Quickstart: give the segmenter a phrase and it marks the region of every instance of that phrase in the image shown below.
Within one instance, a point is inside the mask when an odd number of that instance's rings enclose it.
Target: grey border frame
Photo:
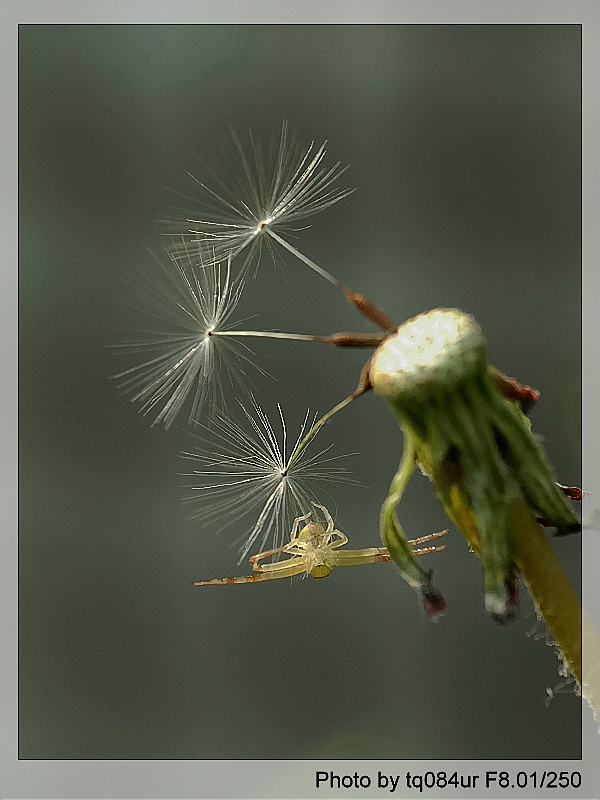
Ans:
[[[5,5],[0,16],[0,82],[4,111],[2,129],[2,202],[0,218],[6,245],[0,270],[1,324],[0,352],[4,379],[1,390],[4,427],[0,492],[3,543],[0,599],[2,634],[0,652],[0,798],[135,798],[249,798],[337,796],[360,793],[361,797],[385,796],[390,790],[331,790],[315,788],[315,770],[332,770],[340,774],[364,773],[376,777],[378,769],[391,774],[445,770],[480,775],[487,769],[518,771],[578,770],[584,779],[578,791],[535,791],[535,797],[599,798],[600,792],[600,740],[597,724],[586,707],[583,714],[583,757],[581,762],[481,761],[228,761],[18,761],[17,752],[17,474],[17,246],[16,192],[17,184],[17,25],[30,23],[245,24],[432,24],[516,24],[539,23],[581,24],[583,35],[583,394],[583,486],[592,493],[585,516],[600,519],[600,481],[598,463],[600,428],[595,412],[600,383],[596,348],[600,329],[596,298],[600,297],[600,176],[600,107],[597,84],[600,73],[600,3],[594,0],[373,0],[369,3],[306,0],[293,6],[270,0],[221,0],[219,10],[209,0],[174,0],[170,3],[104,0],[101,4],[83,0],[24,0],[21,7]],[[588,614],[600,628],[600,589],[597,584],[600,561],[600,534],[593,529],[584,533],[583,550],[584,601]],[[506,792],[481,789],[463,796],[509,797]],[[417,794],[399,786],[394,797],[408,797]],[[457,797],[456,790],[436,792],[437,796]]]

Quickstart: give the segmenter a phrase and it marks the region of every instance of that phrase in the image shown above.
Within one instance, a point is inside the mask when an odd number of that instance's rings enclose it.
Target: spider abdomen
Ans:
[[[331,567],[323,563],[321,564],[317,564],[311,568],[310,573],[313,578],[317,579],[327,577],[331,571]]]

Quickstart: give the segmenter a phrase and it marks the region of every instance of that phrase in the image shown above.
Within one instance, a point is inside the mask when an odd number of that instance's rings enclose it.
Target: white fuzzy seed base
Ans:
[[[419,395],[430,386],[440,386],[451,387],[479,370],[484,370],[486,363],[486,350],[485,341],[480,328],[473,317],[456,309],[436,309],[412,318],[398,328],[398,332],[385,340],[374,355],[370,371],[370,380],[375,391],[382,396],[398,398],[403,395]]]

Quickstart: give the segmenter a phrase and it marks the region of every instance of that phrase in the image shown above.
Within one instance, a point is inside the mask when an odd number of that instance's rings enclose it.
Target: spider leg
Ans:
[[[296,556],[304,556],[305,552],[306,542],[300,539],[294,539],[289,542],[282,548],[282,552],[289,555]]]
[[[310,518],[312,512],[308,512],[306,515],[298,517],[294,520],[290,536],[290,541],[294,541],[297,537],[297,533],[300,523]]]
[[[260,573],[248,576],[217,579],[213,579],[204,581],[195,581],[191,584],[194,586],[211,585],[225,585],[242,583],[259,582],[268,579],[268,576],[264,573],[260,572]]]
[[[432,540],[438,538],[447,534],[449,530],[445,530],[436,532],[419,537],[415,539],[408,540],[408,544],[412,546],[419,545]]]
[[[266,564],[261,567],[261,574],[265,580],[281,578],[293,576],[301,573],[306,572],[306,560],[301,556],[294,556],[290,558],[279,562]]]
[[[193,582],[193,586],[208,585],[224,585],[257,582],[294,576],[306,571],[304,560],[300,558],[293,558],[285,561],[267,565],[257,568],[257,573],[249,576],[218,579],[203,581],[197,581]]]
[[[442,551],[446,549],[445,544],[440,546],[433,546],[422,548],[417,548],[412,550],[413,555],[420,555]]]
[[[352,566],[356,565],[391,561],[392,557],[386,548],[367,548],[365,549],[351,550],[339,552],[334,554],[334,566]],[[420,555],[440,551],[446,548],[443,546],[434,546],[411,550],[414,555]],[[430,537],[424,537],[427,541]],[[434,537],[440,534],[433,534]]]
[[[258,562],[263,559],[274,555],[279,553],[284,552],[284,547],[281,547],[266,551],[265,551],[253,556],[249,559],[251,564],[254,571],[259,572],[263,571],[265,565],[259,565]]]
[[[321,510],[325,519],[327,523],[327,527],[326,532],[328,535],[334,531],[334,521],[327,508],[320,504],[313,502],[313,506]]]
[[[336,529],[329,534],[328,539],[328,543],[331,548],[338,548],[343,546],[349,542],[348,537],[343,533]],[[332,542],[331,540],[336,533],[338,537],[338,540]]]
[[[387,548],[374,548],[369,548],[336,552],[334,555],[334,565],[339,566],[352,566],[356,565],[390,561],[391,557]]]

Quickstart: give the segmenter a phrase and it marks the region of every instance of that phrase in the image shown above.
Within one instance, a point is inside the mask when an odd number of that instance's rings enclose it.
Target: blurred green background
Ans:
[[[176,202],[169,189],[217,153],[229,127],[267,137],[286,119],[304,142],[329,140],[330,160],[352,165],[345,178],[358,191],[310,223],[299,240],[300,249],[400,321],[436,306],[456,306],[475,315],[487,335],[492,363],[543,392],[532,420],[563,483],[580,481],[580,157],[580,30],[579,26],[20,26],[20,758],[578,758],[581,746],[581,702],[568,691],[545,705],[546,689],[561,682],[553,649],[531,634],[536,618],[523,588],[519,620],[499,629],[484,615],[481,566],[453,527],[444,553],[428,558],[449,605],[438,625],[426,620],[416,597],[387,564],[333,572],[329,580],[193,589],[192,579],[247,573],[232,546],[244,528],[222,532],[200,528],[181,504],[185,416],[169,431],[151,427],[108,378],[133,363],[106,347],[122,338],[115,328],[131,324],[122,273],[151,262],[143,247],[160,248],[159,218]],[[378,512],[401,453],[401,436],[393,417],[377,396],[366,396],[331,421],[321,436],[338,453],[359,451],[350,464],[365,488],[340,487],[327,502],[355,548],[378,544]],[[257,397],[271,417],[279,400],[294,431],[308,406],[323,412],[353,389],[366,354],[295,342],[257,342],[257,362],[279,380],[256,382]],[[240,304],[241,315],[261,313],[255,326],[316,333],[370,328],[334,290],[290,257],[282,271],[266,261]],[[448,526],[426,479],[415,475],[399,511],[410,536]],[[580,540],[574,536],[553,543],[576,586],[580,578]]]

